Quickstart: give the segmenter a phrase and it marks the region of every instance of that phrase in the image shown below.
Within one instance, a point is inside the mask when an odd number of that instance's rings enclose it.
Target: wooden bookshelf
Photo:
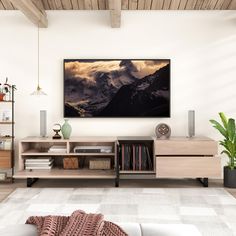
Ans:
[[[1,103],[14,103],[14,101],[10,100],[5,101],[7,100],[3,100],[1,101],[0,102]]]
[[[6,124],[4,125],[10,125],[15,124],[15,122],[9,121],[10,122],[6,121],[1,121],[0,124],[4,124],[2,125]]]
[[[7,121],[0,121],[0,131],[1,133],[2,134],[7,130],[6,136],[1,134],[0,138],[3,144],[3,146],[0,150],[0,170],[6,173],[7,174],[7,178],[5,180],[1,180],[0,183],[6,183],[13,182],[14,170],[14,163],[15,157],[14,159],[15,154],[14,145],[15,138],[14,134],[15,124],[14,108],[15,104],[14,97],[14,89],[15,88],[11,89],[11,100],[7,100],[0,101],[1,105],[1,106],[8,107],[11,112],[11,120]],[[5,147],[5,142],[10,143],[9,147]],[[2,103],[7,103],[5,104]]]
[[[0,136],[0,140],[6,140],[14,138],[15,137],[9,136]]]

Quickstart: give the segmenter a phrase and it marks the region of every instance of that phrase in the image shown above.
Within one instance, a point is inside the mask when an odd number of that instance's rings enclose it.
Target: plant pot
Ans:
[[[230,188],[236,188],[236,169],[231,170],[228,166],[225,166],[224,169],[224,186]]]
[[[0,93],[0,101],[1,101],[5,100],[3,99],[5,95],[5,93]]]

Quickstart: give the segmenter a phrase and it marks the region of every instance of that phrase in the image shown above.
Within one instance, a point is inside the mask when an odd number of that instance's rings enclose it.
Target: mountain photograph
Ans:
[[[64,62],[64,116],[67,117],[151,117],[170,117],[170,60],[160,60],[156,59],[148,60],[127,59],[117,60],[72,60],[66,59]]]

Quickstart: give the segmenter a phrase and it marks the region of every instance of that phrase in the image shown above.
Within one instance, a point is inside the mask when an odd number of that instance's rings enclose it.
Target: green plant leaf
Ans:
[[[210,121],[213,125],[213,127],[217,129],[227,140],[228,138],[228,136],[226,128],[225,130],[224,128],[220,123],[214,120],[210,120]]]
[[[232,141],[228,140],[226,142],[226,147],[227,149],[230,153],[231,157],[234,157],[234,149],[235,151],[234,143]]]
[[[224,150],[220,153],[222,154],[226,154],[229,158],[229,160],[231,156],[229,152],[230,151]]]
[[[235,120],[231,118],[228,120],[227,134],[228,132],[229,140],[234,141],[235,133]]]
[[[228,124],[228,120],[223,112],[220,112],[219,114],[222,122],[224,126],[225,129],[227,129]]]

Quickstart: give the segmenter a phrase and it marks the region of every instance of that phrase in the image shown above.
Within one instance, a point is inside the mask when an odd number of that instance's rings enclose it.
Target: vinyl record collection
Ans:
[[[144,171],[153,170],[153,160],[150,154],[149,150],[147,146],[143,144],[123,144],[121,145],[121,149],[120,162],[121,170],[127,170],[140,171]]]

